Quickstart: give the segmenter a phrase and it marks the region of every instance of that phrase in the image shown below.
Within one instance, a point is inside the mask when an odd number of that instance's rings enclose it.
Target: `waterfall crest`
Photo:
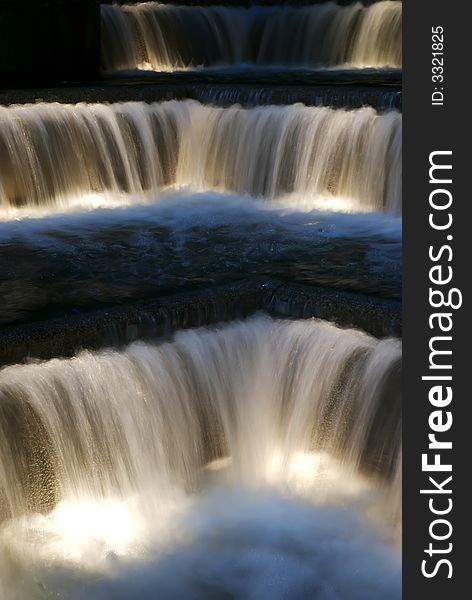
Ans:
[[[334,457],[353,472],[364,470],[394,479],[399,472],[400,447],[399,378],[400,342],[392,339],[380,341],[353,330],[342,330],[322,321],[283,322],[260,316],[213,330],[202,329],[177,333],[172,341],[158,345],[136,343],[121,351],[84,352],[73,359],[5,368],[0,374],[0,506],[5,517],[50,508],[59,500],[82,502],[145,495],[151,487],[155,496],[171,487],[195,488],[201,468],[215,460],[230,456],[230,480],[251,487],[271,483],[274,476],[284,478],[296,458],[318,451]]]
[[[22,207],[67,209],[89,197],[91,205],[105,194],[113,196],[109,201],[130,202],[154,198],[165,187],[185,187],[195,191],[213,190],[261,196],[271,200],[291,196],[296,207],[313,208],[319,200],[326,209],[364,211],[383,210],[397,214],[401,213],[401,115],[397,110],[379,114],[370,107],[348,111],[302,105],[216,108],[188,100],[148,104],[141,102],[69,105],[42,103],[20,107],[0,108],[0,160],[3,166],[0,176],[0,206],[3,211]]]
[[[312,66],[400,67],[402,59],[401,40],[402,2],[387,0],[365,7],[360,1],[347,6],[339,6],[333,2],[299,7],[289,6],[240,8],[217,6],[210,7],[165,5],[154,2],[125,5],[102,5],[102,54],[104,70],[111,71],[128,69],[173,70],[204,66],[235,65],[249,63],[263,65]]]

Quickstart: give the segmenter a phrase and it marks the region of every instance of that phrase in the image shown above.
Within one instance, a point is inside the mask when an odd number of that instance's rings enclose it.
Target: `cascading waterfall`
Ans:
[[[273,470],[289,468],[296,456],[317,452],[327,453],[351,469],[393,479],[399,464],[399,375],[400,343],[394,339],[378,341],[354,330],[342,330],[322,321],[279,322],[260,316],[215,330],[202,329],[177,333],[173,341],[157,345],[137,343],[121,351],[84,352],[72,359],[5,368],[0,374],[1,445],[0,484],[3,517],[18,515],[32,509],[42,509],[62,500],[125,498],[148,491],[150,486],[184,485],[187,490],[195,487],[201,467],[223,457],[231,457],[231,477],[238,483],[251,486],[269,483]]]
[[[264,65],[312,66],[400,67],[402,59],[401,38],[402,2],[389,0],[366,6],[359,2],[346,6],[339,6],[333,2],[299,7],[291,6],[236,8],[220,6],[209,7],[164,5],[154,2],[124,5],[102,5],[102,53],[104,70],[111,71],[129,69],[172,70],[203,66],[235,65],[249,63]]]
[[[0,600],[127,600],[241,598],[249,600],[306,599],[396,600],[402,595],[398,546],[401,518],[401,340],[394,338],[379,339],[320,320],[278,320],[253,312],[262,308],[274,315],[337,315],[338,323],[359,323],[370,332],[399,331],[401,224],[401,134],[400,91],[402,2],[392,1],[237,7],[163,5],[156,2],[101,5],[103,73],[109,83],[143,86],[138,97],[116,89],[113,99],[140,98],[154,101],[101,104],[43,103],[0,107],[0,281],[2,340],[14,341],[1,360],[23,362],[0,368]],[[317,106],[268,104],[293,101],[294,95]],[[71,87],[60,98],[98,98],[100,94],[74,97]],[[30,356],[63,356],[46,361],[26,360]],[[202,327],[235,316],[244,320]],[[160,75],[141,71],[190,71]]]
[[[348,111],[302,105],[217,108],[189,100],[147,104],[142,102],[64,105],[52,103],[0,108],[0,206],[4,214],[19,208],[60,210],[84,204],[141,201],[152,198],[163,188],[184,187],[198,191],[214,190],[261,196],[271,200],[285,198],[298,207],[361,211],[383,210],[397,214],[401,212],[401,115],[397,110],[379,114],[370,107]]]
[[[143,549],[134,537],[147,538],[154,532],[152,573],[162,574],[139,576],[140,592],[123,592],[119,583],[114,592],[67,594],[66,598],[149,598],[143,591],[149,587],[149,597],[208,598],[198,579],[222,568],[220,588],[235,592],[231,560],[217,566],[221,545],[212,546],[223,535],[225,548],[255,543],[254,535],[264,543],[266,560],[281,569],[280,558],[300,551],[314,567],[324,554],[327,560],[341,561],[339,551],[355,562],[360,547],[334,542],[334,551],[327,540],[346,535],[353,525],[343,513],[332,512],[338,501],[351,503],[350,498],[370,497],[387,522],[396,523],[399,517],[400,431],[399,377],[401,344],[395,338],[379,341],[353,330],[341,330],[323,321],[284,322],[258,316],[218,328],[178,332],[170,342],[155,344],[136,343],[120,351],[83,352],[72,359],[9,367],[0,372],[0,513],[5,521],[0,534],[0,553],[9,548],[10,563],[19,554],[26,574],[15,582],[34,580],[35,591],[10,593],[9,598],[37,598],[38,585],[46,591],[64,584],[64,570],[70,562],[75,568],[108,570],[113,563],[102,562],[111,551],[116,558],[132,554],[136,561]],[[382,589],[390,599],[398,594],[387,567],[378,573],[384,550],[377,548],[368,568],[357,564],[355,590],[352,596],[343,579],[344,565],[330,574],[320,565],[322,576],[309,575],[304,597],[330,597],[315,593],[324,578],[333,578],[327,587],[340,591],[340,597],[375,600]],[[195,535],[204,546],[191,552],[206,556],[210,566],[194,567],[195,557],[177,578],[160,571],[163,549],[167,559],[189,540],[169,531],[187,509],[191,511],[184,536]],[[51,589],[44,581],[55,571],[39,569],[38,563],[61,563],[62,577]],[[292,584],[307,577],[298,559],[290,568]],[[247,574],[248,598],[260,598],[253,574]],[[264,514],[275,510],[279,517],[265,525]],[[361,533],[357,544],[374,544],[367,533]],[[34,565],[23,564],[30,551],[36,557]],[[291,525],[268,538],[288,518]],[[171,594],[166,585],[183,586]],[[125,587],[135,580],[125,574]],[[39,510],[47,515],[24,516]],[[296,505],[299,497],[309,504]],[[306,545],[313,528],[315,537]],[[77,569],[69,581],[77,581]],[[82,585],[91,585],[90,576]]]

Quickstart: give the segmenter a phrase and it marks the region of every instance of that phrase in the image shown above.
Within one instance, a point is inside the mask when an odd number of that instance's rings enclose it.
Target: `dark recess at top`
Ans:
[[[135,1],[131,0],[101,0],[101,3],[105,3],[110,4],[114,3],[121,4],[137,4],[151,1],[155,1],[162,4],[191,5],[198,6],[209,6],[213,5],[228,6],[244,6],[281,5],[285,4],[298,5],[323,4],[329,2],[334,2],[340,5],[346,5],[355,3],[357,1],[361,2],[366,6],[382,0],[139,0]]]

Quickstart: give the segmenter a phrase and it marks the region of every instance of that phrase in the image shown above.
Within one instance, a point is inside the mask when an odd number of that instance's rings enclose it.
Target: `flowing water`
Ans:
[[[400,342],[393,339],[379,341],[358,332],[315,321],[284,322],[258,316],[222,327],[180,332],[169,342],[157,344],[136,343],[124,349],[82,353],[72,359],[9,367],[0,372],[0,512],[4,521],[0,535],[0,572],[4,596],[12,600],[60,597],[75,599],[124,598],[304,598],[368,600],[399,597],[399,564],[393,540],[400,513],[398,482],[400,463]]]
[[[401,109],[402,103],[402,92],[395,88],[390,89],[386,86],[370,87],[359,85],[350,87],[342,86],[320,86],[300,85],[294,89],[279,83],[274,85],[263,87],[254,84],[250,86],[230,86],[226,84],[215,84],[186,86],[185,91],[188,96],[204,103],[227,107],[236,104],[252,107],[258,105],[270,105],[303,103],[309,106],[327,106],[338,108],[360,108],[364,106],[371,106],[381,111],[396,109]]]
[[[0,109],[0,212],[6,218],[38,210],[60,211],[80,206],[95,206],[103,202],[109,205],[143,201],[168,187],[243,193],[273,201],[289,198],[291,204],[301,208],[318,208],[352,211],[386,211],[398,215],[401,210],[401,114],[394,110],[380,114],[370,108],[351,110],[311,107],[303,105],[217,108],[189,100],[148,104],[141,102],[67,105],[46,103]]]
[[[263,201],[213,193],[189,194],[173,193],[146,204],[117,208],[101,208],[86,212],[0,222],[0,294],[2,298],[0,325],[152,298],[204,287],[214,287],[252,277],[273,277],[281,280],[352,290],[386,298],[399,298],[401,294],[401,219],[378,213],[360,214],[329,213],[316,210],[301,212],[290,206],[275,208]]]
[[[351,66],[356,68],[371,67],[400,67],[402,59],[401,35],[402,3],[398,1],[384,1],[365,6],[359,1],[344,7],[331,2],[298,7],[287,5],[268,7],[255,6],[250,8],[215,6],[210,7],[165,5],[154,2],[124,5],[102,5],[102,57],[104,70],[111,71],[140,68],[147,70],[168,71],[203,66],[252,64],[290,66]]]
[[[68,104],[46,103],[0,107],[0,322],[13,336],[56,316],[88,319],[88,311],[104,306],[113,329],[112,306],[203,288],[216,298],[219,285],[268,281],[329,287],[366,293],[383,306],[401,297],[401,118],[397,85],[401,60],[401,1],[340,5],[330,2],[301,6],[204,7],[150,3],[101,5],[103,67],[110,81],[130,82],[130,70],[142,87],[141,99],[152,97],[152,85],[195,86],[197,100]],[[400,539],[401,519],[401,342],[395,338],[379,339],[318,320],[281,321],[259,314],[242,321],[178,332],[166,338],[76,354],[73,358],[23,362],[0,369],[0,600],[175,600],[297,600],[396,600],[401,597]],[[276,83],[281,102],[293,101],[288,82],[307,86],[308,103],[340,106],[271,105]],[[361,302],[336,290],[338,304],[350,300],[357,311]],[[368,107],[347,109],[370,102],[372,93],[380,112]],[[26,336],[22,361],[31,347]]]

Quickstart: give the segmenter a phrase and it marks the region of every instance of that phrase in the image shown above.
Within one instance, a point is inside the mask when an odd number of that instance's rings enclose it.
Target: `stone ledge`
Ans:
[[[108,345],[119,346],[136,340],[167,336],[179,329],[215,324],[221,322],[246,317],[261,310],[275,317],[292,318],[308,318],[315,317],[332,321],[341,326],[359,328],[376,337],[401,336],[401,302],[354,293],[259,278],[195,292],[189,292],[146,301],[28,324],[3,328],[0,332],[0,365],[20,363],[30,359],[47,359],[72,355],[81,349],[97,349]]]

